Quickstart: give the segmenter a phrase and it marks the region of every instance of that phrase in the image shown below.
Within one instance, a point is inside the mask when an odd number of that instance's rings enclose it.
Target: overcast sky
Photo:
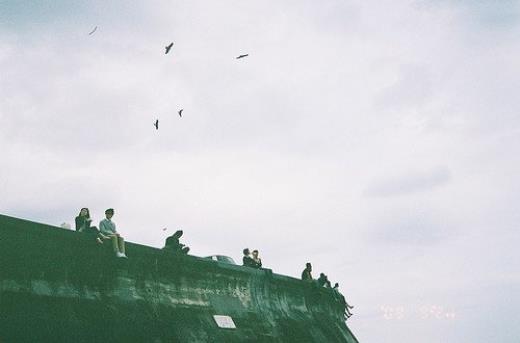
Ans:
[[[0,213],[56,225],[71,223],[81,207],[89,207],[96,223],[103,218],[104,208],[115,207],[114,221],[127,240],[158,247],[171,232],[182,227],[194,255],[224,254],[240,261],[242,248],[259,248],[265,266],[285,275],[298,276],[308,260],[314,264],[314,277],[325,271],[355,307],[349,325],[361,342],[437,343],[482,342],[517,343],[520,336],[520,234],[516,228],[520,220],[520,97],[520,3],[516,1],[366,1],[74,1],[5,1],[0,1]],[[164,45],[175,42],[170,54],[164,55]],[[247,53],[248,57],[236,61],[235,56]],[[152,125],[159,118],[159,131]],[[183,107],[183,118],[176,114]]]

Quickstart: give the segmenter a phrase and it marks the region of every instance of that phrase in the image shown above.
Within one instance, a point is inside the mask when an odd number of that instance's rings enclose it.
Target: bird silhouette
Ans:
[[[178,112],[179,116],[182,117],[183,108],[182,110],[181,108]]]
[[[154,121],[154,125],[156,129],[157,131],[159,127],[159,121],[157,118],[155,122]]]
[[[166,231],[167,229],[168,228],[163,228],[162,231]]]
[[[168,54],[174,43],[173,42],[171,43],[165,47],[165,54]]]
[[[97,26],[95,26],[95,28],[87,35],[91,35],[97,30]]]
[[[242,54],[238,56],[237,55],[236,59],[240,59],[248,56],[248,54]]]

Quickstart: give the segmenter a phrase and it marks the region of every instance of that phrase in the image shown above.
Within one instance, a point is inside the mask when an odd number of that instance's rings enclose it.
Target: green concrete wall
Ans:
[[[116,259],[107,244],[100,246],[80,233],[11,217],[0,215],[0,342],[243,342],[358,342],[343,321],[342,309],[329,289],[319,288],[290,277],[275,274],[268,270],[257,270],[196,257],[169,254],[157,249],[137,244],[127,243],[128,260]],[[230,316],[236,325],[235,329],[218,327],[213,315]]]

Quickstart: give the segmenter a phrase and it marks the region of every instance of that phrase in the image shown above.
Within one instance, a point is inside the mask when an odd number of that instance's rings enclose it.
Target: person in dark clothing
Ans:
[[[258,269],[262,267],[262,262],[258,255],[260,255],[259,254],[258,250],[253,250],[252,255],[253,263],[252,267],[256,268]]]
[[[303,281],[312,282],[313,280],[311,272],[312,272],[312,267],[311,263],[306,263],[306,267],[303,271],[301,275],[301,278]]]
[[[165,242],[165,247],[162,249],[176,253],[188,254],[190,248],[179,242],[180,237],[184,234],[182,230],[178,230],[171,236],[167,237],[166,241]]]
[[[317,282],[320,287],[324,287],[331,288],[331,284],[327,277],[324,273],[320,273],[320,277],[318,278]]]
[[[243,251],[244,256],[243,257],[243,266],[254,267],[254,263],[255,264],[253,259],[250,255],[250,250],[247,248],[246,247]]]
[[[76,231],[83,232],[84,230],[89,228],[92,220],[91,221],[89,210],[88,208],[82,208],[79,213],[77,217],[75,219],[75,227]]]
[[[107,237],[101,234],[96,226],[91,226],[92,219],[91,221],[89,210],[88,208],[82,208],[79,213],[75,220],[75,225],[76,231],[84,233],[90,236],[96,240],[98,244],[103,244],[103,239],[106,239]]]
[[[339,292],[339,284],[337,283],[336,282],[333,288],[335,298],[336,298],[343,309],[344,311],[344,316],[348,318],[353,315],[352,314],[349,310],[354,308],[354,306],[349,305],[346,301],[345,297]]]

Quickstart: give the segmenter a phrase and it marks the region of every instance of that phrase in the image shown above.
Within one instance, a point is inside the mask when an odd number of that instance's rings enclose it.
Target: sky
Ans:
[[[221,253],[240,261],[242,248],[258,249],[265,265],[277,273],[298,277],[307,261],[313,264],[315,277],[324,271],[355,307],[348,324],[360,342],[436,343],[483,342],[517,343],[520,336],[519,220],[520,175],[520,40],[520,1],[439,0],[393,1],[225,0],[217,1],[0,1],[0,195],[0,213],[55,225],[73,222],[81,207],[89,207],[95,223],[103,218],[104,208],[115,207],[114,220],[126,240],[161,248],[166,236],[178,229],[184,229],[184,241],[198,257]],[[163,47],[174,41],[173,49],[165,56]],[[152,125],[159,118],[159,131]],[[176,112],[184,108],[182,119]]]

